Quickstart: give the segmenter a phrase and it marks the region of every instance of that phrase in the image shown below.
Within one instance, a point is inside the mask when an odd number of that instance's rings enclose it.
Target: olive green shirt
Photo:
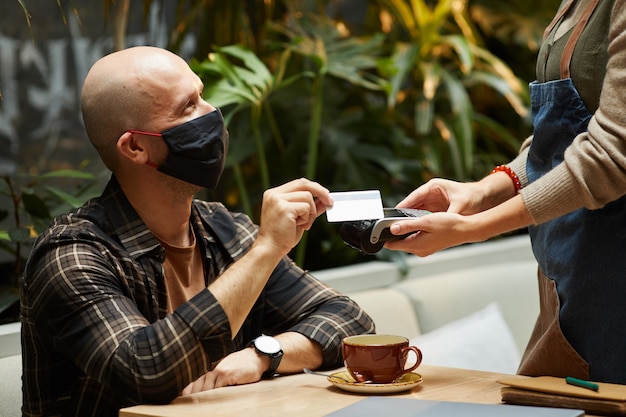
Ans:
[[[519,191],[536,225],[581,208],[598,209],[626,194],[626,1],[601,0],[591,17],[574,50],[570,66],[571,78],[583,101],[593,116],[590,121],[587,132],[578,135],[566,151],[564,162],[533,183],[529,185],[525,168],[528,151],[532,136],[525,141],[519,156],[508,165],[520,176],[523,188]],[[547,36],[539,52],[537,66],[537,81],[544,82],[561,78],[559,70],[561,53],[573,29],[555,39],[554,33],[560,28],[558,23]],[[572,12],[578,7],[586,7],[588,0],[580,0]],[[561,24],[567,24],[568,15],[566,13]]]

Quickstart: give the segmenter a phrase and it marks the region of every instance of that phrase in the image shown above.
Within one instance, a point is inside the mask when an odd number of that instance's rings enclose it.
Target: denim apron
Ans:
[[[534,253],[539,265],[540,315],[517,373],[529,375],[571,376],[598,381],[626,383],[626,255],[622,251],[626,244],[626,199],[622,198],[598,210],[581,209],[543,224],[530,227],[530,236]],[[592,0],[574,29],[565,47],[561,62],[561,76],[559,80],[542,83],[534,82],[530,84],[531,103],[534,127],[534,135],[527,161],[527,176],[531,183],[564,161],[564,152],[578,134],[585,132],[591,116],[569,77],[569,65],[574,47],[588,19],[594,10],[599,0]],[[561,18],[557,15],[553,24]]]

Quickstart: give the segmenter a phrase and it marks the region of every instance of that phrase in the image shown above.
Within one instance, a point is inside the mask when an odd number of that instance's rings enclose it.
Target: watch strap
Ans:
[[[258,348],[256,343],[256,339],[249,343],[255,350],[258,354],[263,355],[269,357],[271,361],[268,370],[262,374],[262,378],[266,379],[271,378],[275,375],[277,369],[282,359],[283,353],[282,348],[281,350],[280,346],[278,351],[273,353],[263,351]],[[263,335],[264,338],[268,336]]]
[[[275,375],[277,369],[282,359],[283,353],[282,349],[277,353],[272,355],[268,354],[264,354],[267,356],[271,359],[270,368],[269,366],[268,370],[263,373],[262,378],[266,379],[271,378]]]

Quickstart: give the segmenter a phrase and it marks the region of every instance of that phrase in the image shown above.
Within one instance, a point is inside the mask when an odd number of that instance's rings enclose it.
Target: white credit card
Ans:
[[[377,219],[384,218],[383,205],[381,195],[379,190],[369,190],[365,191],[335,192],[329,193],[333,201],[333,206],[327,208],[326,213],[328,222],[338,222]]]

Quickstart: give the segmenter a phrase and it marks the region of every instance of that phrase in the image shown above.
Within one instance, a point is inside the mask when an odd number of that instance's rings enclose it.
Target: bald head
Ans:
[[[117,161],[115,149],[118,138],[128,129],[153,130],[150,117],[156,112],[166,112],[167,105],[165,91],[171,87],[173,80],[180,77],[182,73],[191,71],[187,64],[179,56],[160,48],[142,46],[125,49],[106,56],[97,61],[90,70],[85,80],[82,91],[81,102],[83,117],[87,133],[92,143],[99,153],[103,161],[114,172]]]

